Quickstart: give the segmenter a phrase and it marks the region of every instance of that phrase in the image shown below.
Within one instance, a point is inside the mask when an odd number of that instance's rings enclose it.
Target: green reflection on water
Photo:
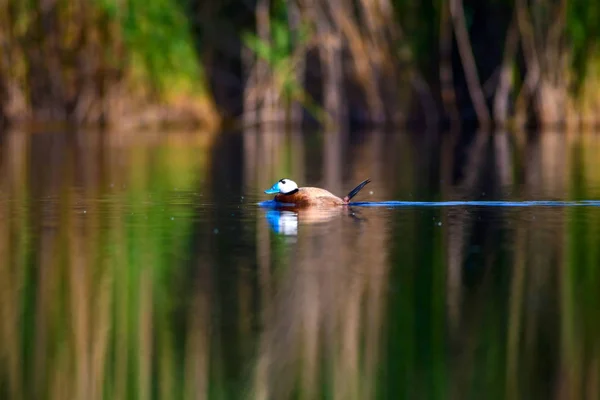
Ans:
[[[502,398],[593,397],[598,390],[597,308],[600,258],[600,211],[592,207],[507,209],[451,208],[356,209],[352,212],[299,212],[297,235],[276,235],[255,202],[266,199],[261,190],[284,172],[302,183],[348,188],[368,175],[374,182],[359,196],[370,201],[481,198],[483,191],[504,199],[593,199],[598,193],[598,139],[570,139],[549,134],[524,144],[501,147],[503,136],[479,136],[459,151],[453,141],[442,139],[433,145],[414,135],[370,133],[353,142],[348,134],[324,138],[327,133],[205,137],[202,133],[128,137],[60,134],[26,134],[17,132],[5,135],[0,156],[0,350],[0,394],[2,398],[357,398]]]

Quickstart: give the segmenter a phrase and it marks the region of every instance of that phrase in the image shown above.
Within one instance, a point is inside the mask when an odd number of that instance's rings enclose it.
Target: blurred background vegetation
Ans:
[[[288,120],[326,119],[340,124],[395,123],[457,127],[477,123],[482,126],[515,124],[543,126],[594,124],[599,99],[595,87],[599,77],[597,43],[599,34],[600,4],[582,0],[292,0],[4,0],[0,6],[0,43],[3,55],[0,65],[0,115],[3,121],[68,121],[82,124],[116,122],[122,125],[177,121],[193,121],[214,126],[220,121],[242,120],[247,124]]]
[[[482,130],[470,137],[387,134],[385,129],[349,132],[344,127],[373,124],[453,129],[471,126],[593,127],[599,114],[597,39],[600,4],[581,0],[5,0],[0,3],[0,121],[4,124],[35,123],[54,134],[30,133],[18,126],[0,135],[0,284],[0,398],[117,398],[387,398],[482,398],[599,398],[600,389],[600,347],[597,322],[600,215],[598,208],[363,210],[368,224],[334,217],[321,227],[307,214],[296,238],[272,234],[257,204],[264,188],[283,175],[341,193],[368,175],[375,200],[534,199],[582,200],[600,198],[600,137],[550,133],[531,137]],[[183,123],[216,128],[221,123],[242,122],[244,133],[205,134],[209,129],[108,135],[85,129],[49,129],[64,121],[77,125],[112,125],[118,128]],[[267,126],[266,122],[335,122],[330,130],[306,133]]]

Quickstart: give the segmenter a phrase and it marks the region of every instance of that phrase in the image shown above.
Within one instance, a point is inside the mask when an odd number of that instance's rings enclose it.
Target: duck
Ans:
[[[265,194],[276,194],[273,200],[277,203],[286,204],[292,204],[297,207],[318,206],[333,206],[348,205],[351,199],[357,195],[364,186],[370,183],[370,179],[366,179],[349,192],[343,199],[324,189],[315,187],[299,187],[292,179],[284,178],[278,181],[270,188],[264,191]]]

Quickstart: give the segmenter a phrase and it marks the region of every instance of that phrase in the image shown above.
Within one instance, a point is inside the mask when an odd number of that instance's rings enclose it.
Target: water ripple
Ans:
[[[547,201],[545,200],[535,201],[466,201],[434,201],[430,202],[424,201],[393,201],[371,202],[361,202],[351,203],[352,206],[371,207],[441,207],[464,206],[489,207],[538,207],[542,206],[549,207],[576,207],[580,206],[595,207],[600,207],[600,200],[566,201]]]
[[[540,200],[538,201],[471,201],[465,200],[463,201],[392,201],[370,202],[356,202],[350,203],[351,206],[360,207],[446,207],[461,206],[484,207],[583,207],[600,207],[600,200],[563,201]],[[259,206],[267,208],[273,208],[294,206],[291,204],[283,204],[270,200],[258,203]]]

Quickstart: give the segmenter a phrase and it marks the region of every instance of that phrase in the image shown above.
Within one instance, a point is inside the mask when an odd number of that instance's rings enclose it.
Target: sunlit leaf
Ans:
[[[250,33],[243,34],[244,43],[252,50],[257,54],[257,56],[265,60],[269,61],[273,59],[273,51],[271,47],[266,43],[255,35]]]
[[[278,21],[274,21],[272,25],[273,37],[273,41],[277,52],[283,55],[289,53],[290,49],[290,32],[287,24],[282,23]]]

